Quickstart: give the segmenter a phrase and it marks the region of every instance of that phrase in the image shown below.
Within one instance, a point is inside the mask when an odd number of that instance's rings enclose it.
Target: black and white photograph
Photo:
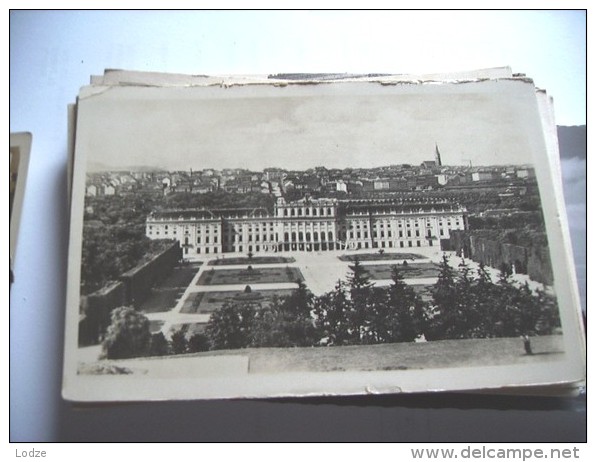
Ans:
[[[568,233],[558,218],[563,200],[558,171],[556,140],[548,135],[554,126],[548,95],[536,89],[530,77],[493,69],[491,78],[348,76],[274,74],[252,80],[187,77],[196,84],[142,84],[156,76],[130,76],[136,83],[110,80],[109,72],[81,90],[77,104],[70,236],[63,396],[70,401],[118,401],[335,395],[408,392],[514,389],[557,385],[561,389],[576,389],[585,377],[585,346]]]

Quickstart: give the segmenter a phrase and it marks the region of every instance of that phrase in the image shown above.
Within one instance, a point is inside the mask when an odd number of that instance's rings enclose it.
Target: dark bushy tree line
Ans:
[[[357,345],[402,342],[410,342],[422,337],[428,340],[524,336],[547,334],[560,325],[556,299],[542,290],[533,291],[528,284],[519,285],[513,282],[511,275],[502,272],[497,281],[493,281],[490,274],[482,264],[475,272],[463,260],[458,268],[451,267],[445,255],[440,263],[437,281],[431,288],[432,300],[425,302],[412,286],[406,284],[399,266],[393,266],[391,275],[392,283],[386,287],[375,287],[363,265],[357,260],[350,267],[351,272],[346,281],[339,281],[333,290],[317,297],[313,296],[301,281],[291,296],[275,299],[264,305],[257,296],[227,302],[212,314],[204,332],[189,337],[184,330],[176,331],[168,341],[161,333],[150,335],[147,318],[132,308],[119,308],[112,313],[112,322],[104,342],[104,352],[109,359],[151,355],[157,356],[223,349],[237,349],[253,347],[299,347],[325,345]]]
[[[542,290],[532,291],[527,283],[520,285],[514,283],[510,274],[502,271],[497,282],[493,282],[490,275],[484,265],[480,265],[475,276],[464,260],[459,266],[459,272],[449,266],[446,255],[440,265],[439,277],[432,291],[433,300],[429,307],[429,323],[424,335],[428,340],[525,336],[539,335],[551,333],[553,329],[560,326],[556,299]]]
[[[150,334],[150,323],[145,315],[137,311],[133,307],[123,306],[113,310],[111,314],[111,324],[108,329],[102,345],[102,356],[107,359],[122,359],[149,356],[159,356],[206,351],[210,349],[210,342],[205,334],[198,333],[188,336],[185,329],[181,329],[173,333],[169,341],[162,332]]]

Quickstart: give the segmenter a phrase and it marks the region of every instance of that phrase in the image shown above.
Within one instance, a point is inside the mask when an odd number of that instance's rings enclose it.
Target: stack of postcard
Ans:
[[[13,281],[12,266],[15,256],[20,225],[20,220],[22,212],[31,146],[32,138],[31,133],[25,132],[10,133],[9,164],[9,218],[10,240],[9,247],[10,269],[10,281]]]
[[[586,372],[585,339],[563,197],[553,101],[529,79],[504,67],[477,71],[430,75],[279,74],[266,76],[189,76],[112,70],[93,77],[70,109],[71,216],[63,394],[67,400],[89,402],[189,399],[291,397],[452,391],[573,395],[583,386]]]

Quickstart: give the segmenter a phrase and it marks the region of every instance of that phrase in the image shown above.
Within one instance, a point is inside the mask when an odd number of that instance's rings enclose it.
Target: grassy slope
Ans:
[[[236,350],[224,350],[193,354],[150,359],[150,368],[158,372],[161,365],[168,368],[169,357],[184,360],[180,364],[180,377],[193,375],[193,366],[197,358],[237,355],[249,357],[250,373],[317,371],[422,369],[435,368],[521,364],[561,360],[563,355],[563,337],[559,335],[532,337],[532,344],[535,355],[530,356],[525,354],[521,338],[449,340],[419,343],[407,343],[361,346],[304,348],[259,348]],[[122,360],[133,365],[136,360]],[[118,364],[122,361],[110,361],[105,363]]]

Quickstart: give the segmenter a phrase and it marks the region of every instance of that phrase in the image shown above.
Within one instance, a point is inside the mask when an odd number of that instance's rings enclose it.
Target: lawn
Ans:
[[[241,299],[243,292],[239,291],[214,291],[212,292],[205,292],[191,293],[185,302],[181,310],[182,313],[195,313],[206,314],[211,313],[222,307],[226,301],[233,301]],[[258,303],[268,304],[274,296],[283,297],[291,295],[293,291],[292,289],[273,289],[269,290],[253,291],[251,294]]]
[[[365,371],[374,370],[399,370],[519,364],[562,359],[563,351],[563,336],[554,336],[532,337],[533,355],[525,355],[522,339],[516,338],[448,340],[418,343],[414,342],[364,346],[331,347],[287,349],[249,349],[250,372],[330,371],[359,370]]]
[[[150,320],[149,323],[149,327],[151,334],[159,332],[164,323],[164,321],[158,320]]]
[[[160,283],[155,287],[151,289],[149,295],[140,305],[139,310],[146,313],[163,312],[168,311],[174,308],[176,303],[183,294],[200,267],[200,263],[195,263],[191,264],[186,264],[175,267],[169,275]]]
[[[192,377],[195,372],[194,365],[200,366],[201,362],[195,363],[198,358],[216,358],[221,355],[227,357],[236,355],[249,358],[249,374],[262,374],[294,372],[369,371],[439,369],[443,368],[527,364],[562,360],[564,353],[563,335],[532,337],[533,356],[525,354],[521,338],[472,339],[425,342],[415,342],[360,346],[288,348],[250,348],[238,350],[222,350],[182,355],[166,358],[152,359],[134,373],[159,375],[160,367],[168,367],[168,358],[178,358],[183,361],[177,369],[178,377]],[[126,366],[134,366],[130,359],[96,363]],[[202,325],[190,325],[185,329],[201,331]]]
[[[202,273],[197,283],[199,285],[219,285],[242,284],[275,283],[290,283],[304,280],[302,273],[298,268],[289,267],[283,268],[264,268],[256,269],[252,268],[242,269],[226,269],[218,270],[212,269]]]
[[[399,260],[399,261],[408,260],[422,259],[427,258],[418,254],[408,253],[392,253],[386,252],[382,253],[376,252],[374,253],[348,254],[339,256],[339,260],[352,262],[357,260],[361,261],[376,261]]]
[[[182,331],[187,339],[198,333],[204,333],[206,324],[204,323],[182,323],[180,324],[174,324],[170,326],[169,332],[173,334],[173,333],[178,331]]]
[[[423,301],[429,301],[432,299],[432,295],[431,290],[433,286],[432,285],[414,284],[409,286],[419,295],[420,295]]]
[[[401,264],[397,265],[405,279],[418,278],[430,278],[437,277],[439,272],[439,266],[433,263],[410,263],[406,265]],[[391,279],[391,269],[393,265],[383,264],[377,265],[367,265],[363,266],[368,273],[371,279],[381,280],[386,279]]]
[[[252,258],[244,257],[238,257],[224,258],[212,260],[208,262],[208,266],[240,265],[267,264],[288,263],[292,263],[296,261],[293,257],[275,256],[253,256]]]

